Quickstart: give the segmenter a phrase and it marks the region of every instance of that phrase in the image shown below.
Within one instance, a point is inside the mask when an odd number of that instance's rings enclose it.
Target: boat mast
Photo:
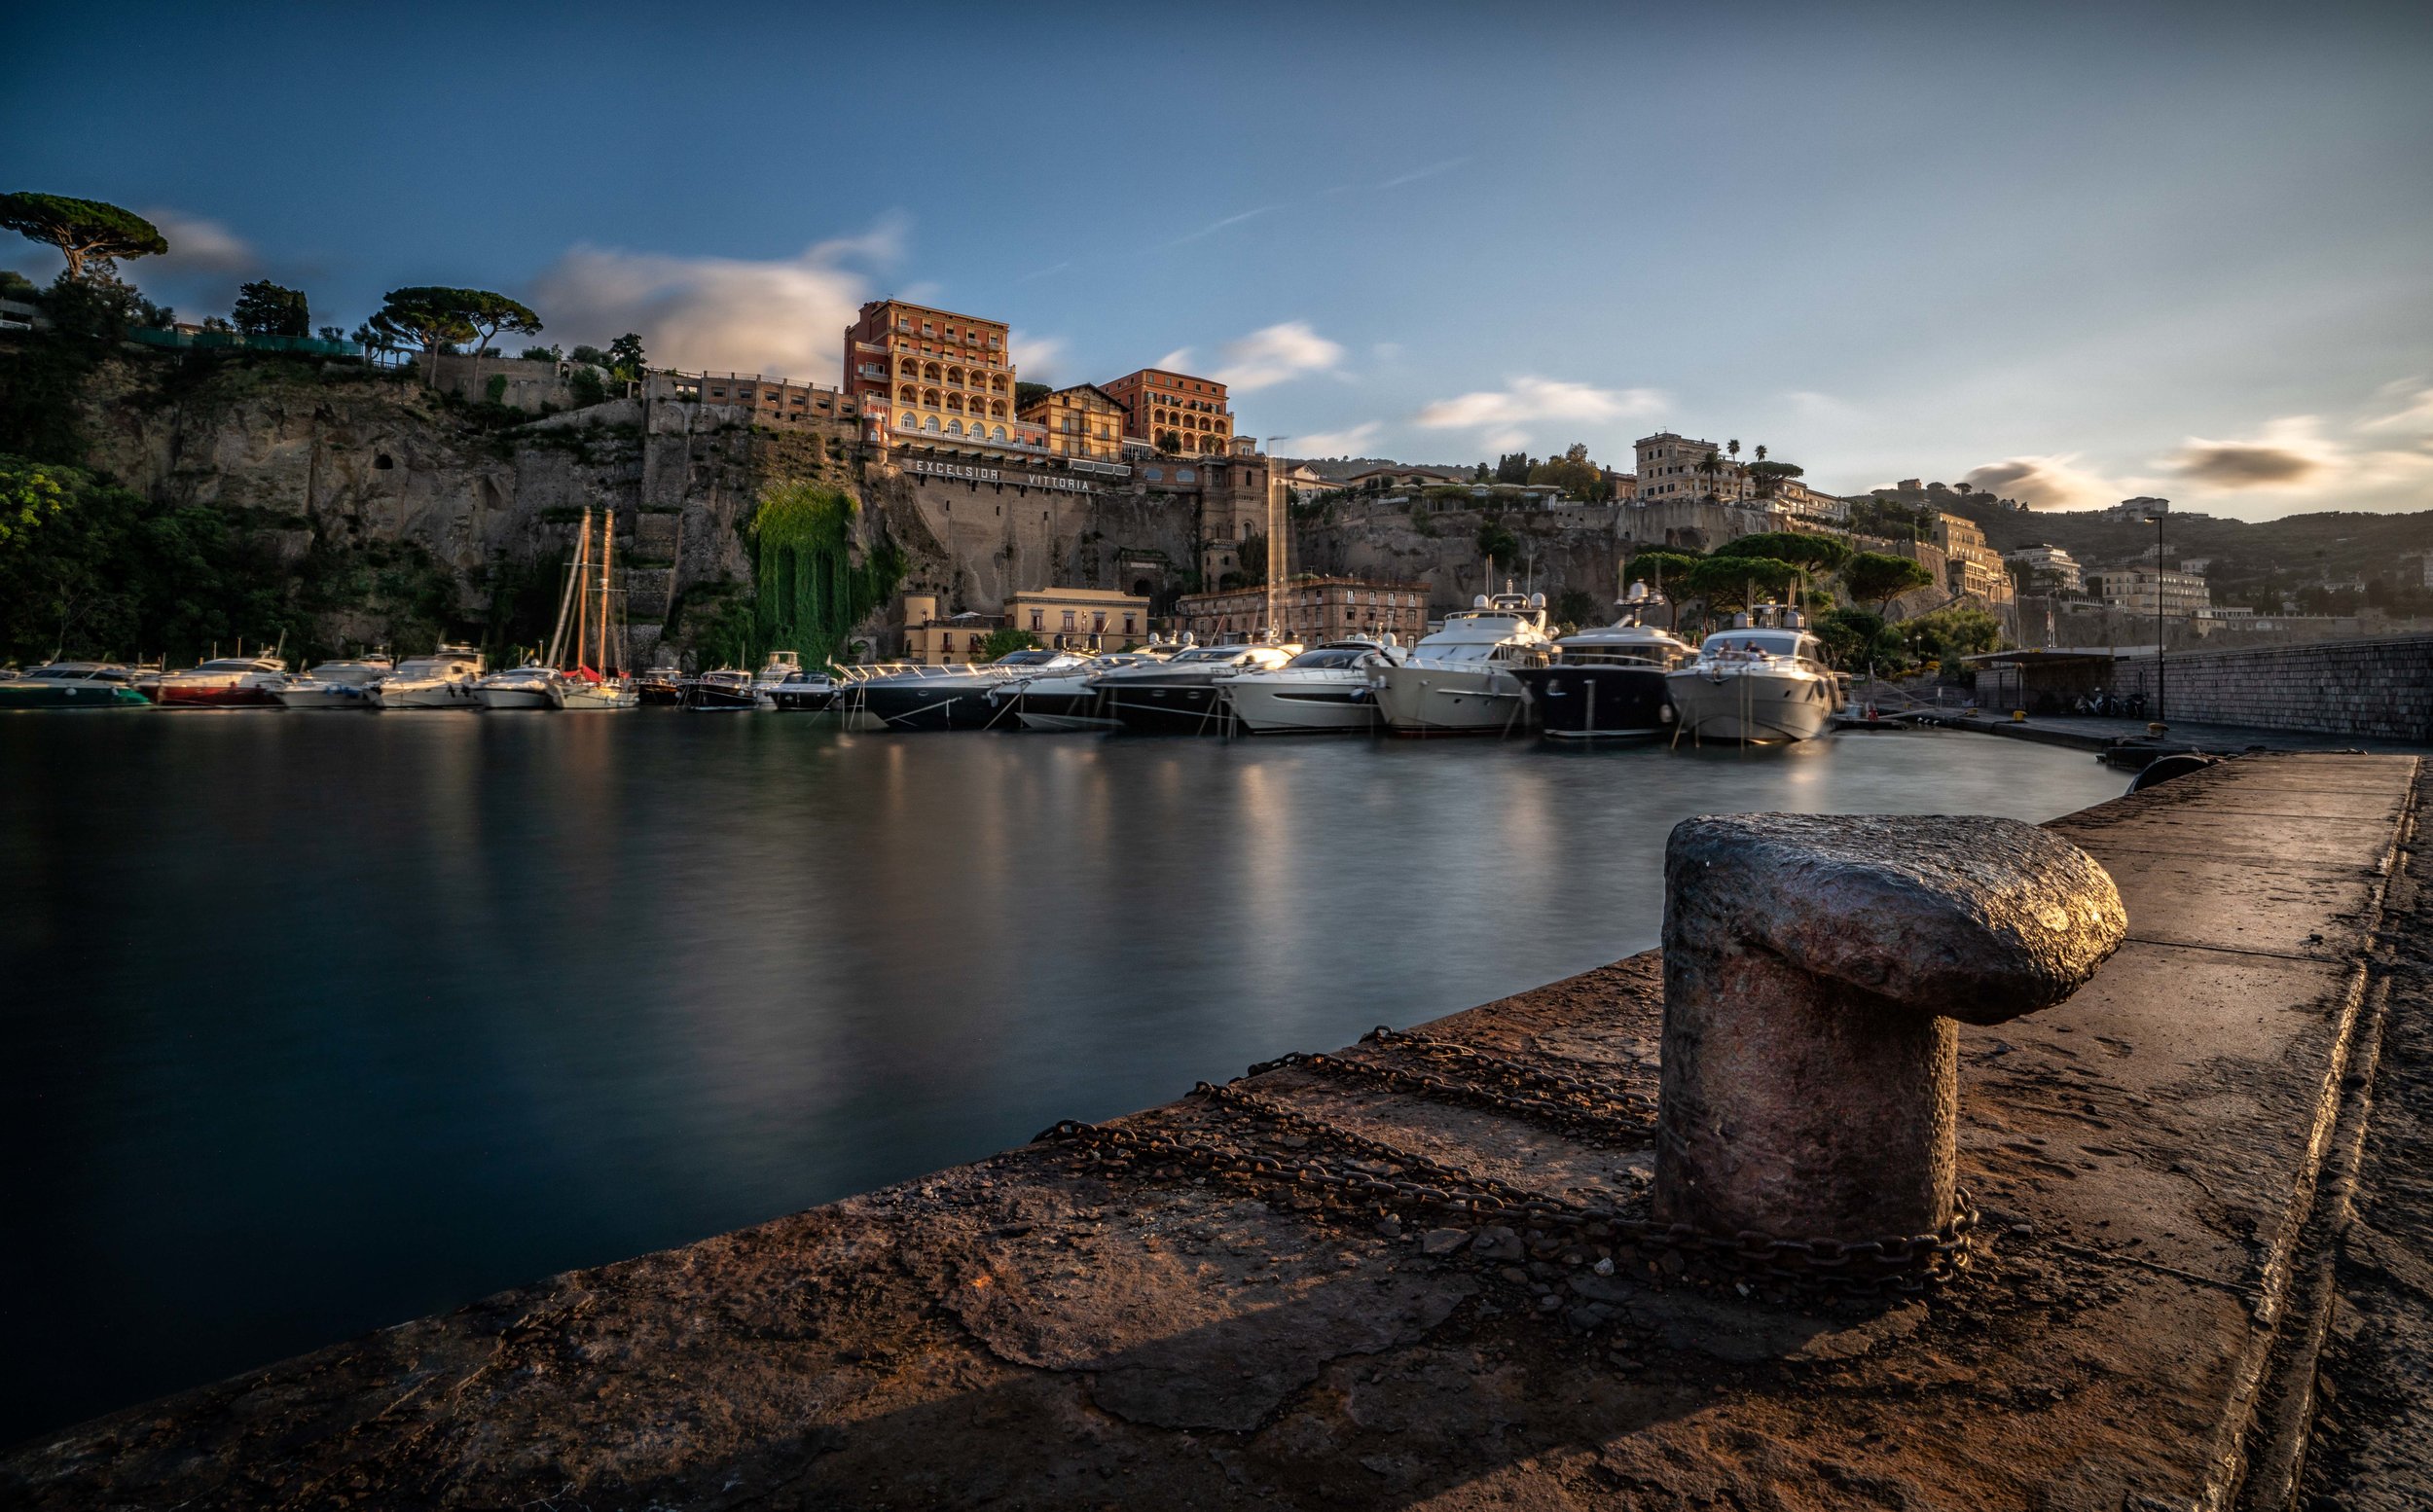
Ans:
[[[549,644],[546,661],[553,668],[562,666],[561,655],[564,648],[564,637],[576,585],[581,572],[581,552],[579,547],[577,556],[569,565],[558,614]],[[585,511],[584,532],[588,537],[589,512],[588,507]]]
[[[604,677],[609,671],[608,624],[611,563],[613,553],[613,524],[615,511],[611,508],[604,513],[600,541],[601,548],[599,589],[599,647],[600,664],[599,670]]]
[[[572,665],[578,668],[587,665],[585,654],[588,597],[588,577],[586,572],[591,553],[591,516],[588,507],[585,512],[576,566],[574,593],[575,630]]]

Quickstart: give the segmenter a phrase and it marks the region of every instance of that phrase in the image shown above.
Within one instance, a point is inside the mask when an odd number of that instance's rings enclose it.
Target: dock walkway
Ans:
[[[2149,737],[2147,720],[2086,715],[2032,715],[2023,720],[1982,710],[1973,717],[1960,708],[1942,709],[1927,707],[1887,711],[1879,725],[1918,723],[2097,751],[2126,740],[2151,747],[2158,754],[2186,751],[2227,754],[2260,751],[2288,753],[2348,751],[2376,754],[2421,755],[2427,748],[2404,741],[2362,737],[2331,736],[2264,727],[2170,722],[2161,738]],[[1865,729],[1870,721],[1843,720],[1842,728]]]
[[[1972,1272],[1933,1300],[1821,1303],[1731,1281],[1708,1285],[1640,1252],[1601,1267],[1530,1257],[1509,1229],[1414,1227],[1294,1184],[1218,1179],[1155,1154],[1115,1170],[1053,1140],[685,1247],[562,1277],[58,1433],[0,1459],[0,1505],[41,1507],[1534,1507],[2228,1508],[2242,1480],[2267,1491],[2293,1476],[2329,1297],[2324,1242],[2361,1130],[2351,1068],[2367,1066],[2382,1015],[2426,1009],[2390,990],[2387,938],[2418,927],[2410,844],[2420,764],[2407,756],[2262,756],[2240,759],[2054,822],[2112,870],[2127,907],[2131,941],[2067,1004],[1992,1029],[1962,1029],[1961,1173],[1985,1216]],[[1434,1088],[1281,1066],[1240,1084],[1281,1109],[1260,1122],[1281,1146],[1346,1134],[1569,1202],[1633,1200],[1652,1163],[1623,1121],[1527,1119],[1457,1093],[1479,1073],[1437,1059]],[[1427,1034],[1578,1078],[1652,1107],[1661,1001],[1652,954],[1435,1022]],[[1126,1130],[1209,1140],[1234,1128],[1204,1093],[1124,1120]],[[1417,1065],[1389,1045],[1345,1054],[1379,1064]]]

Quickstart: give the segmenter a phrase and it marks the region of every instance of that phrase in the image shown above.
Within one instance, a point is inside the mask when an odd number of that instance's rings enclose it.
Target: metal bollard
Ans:
[[[2087,853],[2040,828],[2010,819],[1941,816],[1827,816],[1762,813],[1690,818],[1674,827],[1667,846],[1661,1087],[1654,1195],[1656,1217],[1712,1233],[1854,1241],[1941,1230],[1953,1216],[1957,1022],[2000,1023],[2064,1000],[2122,944],[2126,918],[2111,877]]]

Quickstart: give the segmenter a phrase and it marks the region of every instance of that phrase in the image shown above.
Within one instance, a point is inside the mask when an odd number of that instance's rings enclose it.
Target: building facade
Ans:
[[[1636,499],[1645,502],[1667,502],[1677,500],[1714,500],[1728,503],[1750,498],[1754,489],[1744,467],[1725,457],[1722,445],[1663,431],[1635,442]],[[1702,470],[1704,459],[1714,455],[1718,470],[1712,473]]]
[[[1097,386],[1085,384],[1055,390],[1035,399],[1019,411],[1019,419],[1041,428],[1049,454],[1109,464],[1122,464],[1126,415],[1121,406]]]
[[[1003,627],[1000,617],[974,612],[941,616],[939,596],[930,594],[908,594],[902,596],[899,609],[900,660],[931,666],[963,664],[986,659],[983,653],[986,638]]]
[[[1042,645],[1061,649],[1117,651],[1144,641],[1148,633],[1149,598],[1111,591],[1054,588],[1014,594],[1007,599],[1006,628],[1027,632]]]
[[[2086,588],[2083,569],[2072,555],[2064,549],[2040,543],[2003,555],[2004,563],[2018,567],[2026,579],[2028,592],[2066,595],[2082,594]]]
[[[2107,606],[2128,614],[2171,618],[2190,618],[2210,607],[2210,589],[2205,577],[2172,569],[2134,564],[2089,570],[2085,576],[2089,592],[2103,600]]]
[[[2012,603],[2016,594],[2002,557],[1988,546],[1981,528],[1964,517],[1939,512],[1933,529],[1933,543],[1945,558],[1946,588],[1950,593],[1970,594],[1991,603]]]
[[[900,441],[915,437],[1020,444],[1014,408],[1015,372],[1005,324],[896,300],[866,303],[845,336],[845,392],[862,405],[881,440]]]
[[[1425,633],[1429,588],[1424,584],[1329,577],[1295,580],[1285,593],[1283,637],[1310,645],[1353,635],[1380,635],[1391,632],[1406,646]],[[1262,586],[1182,596],[1177,605],[1176,627],[1204,642],[1262,639],[1267,628],[1267,592]]]
[[[756,421],[775,424],[858,417],[861,404],[848,392],[762,375],[673,374],[675,396],[699,403],[749,407]]]
[[[1124,410],[1129,424],[1126,434],[1144,440],[1158,450],[1183,455],[1232,452],[1234,420],[1227,404],[1226,385],[1215,380],[1154,368],[1141,370],[1097,386]]]

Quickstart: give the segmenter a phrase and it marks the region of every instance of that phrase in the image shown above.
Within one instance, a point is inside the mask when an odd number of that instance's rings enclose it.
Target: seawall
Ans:
[[[2160,671],[2167,719],[2422,742],[2433,741],[2433,635],[2411,635],[2285,646],[2169,654]],[[2113,664],[2116,692],[2123,696],[2143,692],[2151,708],[2157,693],[2158,666],[2152,656],[2120,659]]]
[[[2220,1507],[2287,1470],[2322,1322],[2318,1230],[2358,1129],[2348,1072],[2372,1062],[2393,935],[2417,929],[2412,838],[2421,766],[2413,756],[2252,756],[2053,822],[2108,867],[2126,902],[2131,941],[2067,1004],[1961,1038],[1960,1166],[1984,1218],[1967,1275],[1934,1296],[1827,1299],[1603,1235],[1422,1216],[1396,1184],[1519,1188],[1562,1206],[1641,1202],[1651,1161],[1630,1111],[1655,1097],[1659,964],[1650,954],[1424,1026],[1428,1043],[1393,1040],[1343,1053],[1362,1072],[1292,1063],[1121,1120],[1135,1154],[1055,1139],[689,1246],[561,1277],[54,1434],[0,1458],[0,1504],[45,1507],[373,1506],[1625,1506]],[[1274,1170],[1193,1153],[1252,1150]],[[1586,1100],[1508,1068],[1599,1090]],[[1313,1179],[1357,1167],[1373,1181]]]

